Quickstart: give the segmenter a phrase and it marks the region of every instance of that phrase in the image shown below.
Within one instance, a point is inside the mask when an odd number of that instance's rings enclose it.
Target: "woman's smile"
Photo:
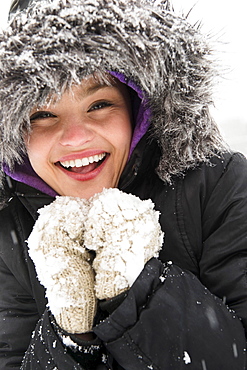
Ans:
[[[55,165],[59,167],[62,171],[70,177],[78,180],[79,181],[86,181],[95,177],[96,177],[103,168],[108,158],[107,153],[100,153],[102,154],[92,155],[87,157],[72,159],[73,160],[58,161]]]

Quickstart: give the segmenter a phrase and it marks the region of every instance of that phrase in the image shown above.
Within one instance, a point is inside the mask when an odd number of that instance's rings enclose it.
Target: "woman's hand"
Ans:
[[[46,293],[50,310],[55,318],[58,325],[69,333],[85,333],[91,331],[96,310],[96,299],[94,291],[94,272],[92,268],[92,259],[89,251],[84,248],[83,244],[84,222],[87,215],[88,205],[87,201],[79,198],[63,197],[57,197],[54,202],[40,210],[40,215],[28,240],[29,253],[34,262],[39,280],[43,284],[46,289]]]
[[[92,265],[96,274],[95,290],[97,299],[106,299],[111,298],[128,289],[136,279],[142,270],[146,262],[153,257],[157,257],[163,242],[163,234],[159,222],[159,212],[154,210],[154,205],[150,199],[143,201],[137,197],[120,191],[117,189],[107,189],[100,193],[90,199],[90,203],[87,220],[85,221],[84,244],[88,250],[93,250],[97,253]]]

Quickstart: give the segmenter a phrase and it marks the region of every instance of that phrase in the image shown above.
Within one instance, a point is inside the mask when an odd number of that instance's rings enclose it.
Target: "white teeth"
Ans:
[[[87,158],[82,158],[84,159],[79,160],[81,159],[77,160],[78,161],[77,166],[77,167],[86,166],[89,164],[89,159]]]
[[[62,166],[67,168],[70,167],[80,167],[89,165],[89,164],[94,162],[98,162],[103,159],[106,155],[106,153],[101,153],[101,154],[88,157],[85,157],[81,159],[70,160],[68,161],[60,162]]]
[[[75,167],[80,167],[81,163],[81,160],[80,159],[76,159],[75,162]]]

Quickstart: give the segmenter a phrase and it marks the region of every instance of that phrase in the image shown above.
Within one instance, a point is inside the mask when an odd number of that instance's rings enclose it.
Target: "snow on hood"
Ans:
[[[92,73],[109,71],[119,78],[123,75],[126,83],[136,87],[142,92],[140,112],[145,112],[144,130],[136,124],[137,129],[133,138],[132,149],[137,143],[150,122],[150,133],[161,148],[160,166],[157,170],[160,177],[165,181],[202,161],[207,161],[209,157],[218,151],[224,150],[221,137],[216,126],[209,113],[209,106],[212,102],[212,81],[215,75],[210,48],[198,29],[190,25],[187,20],[176,16],[169,8],[168,1],[128,0],[61,0],[44,0],[33,2],[29,8],[14,15],[8,27],[0,36],[0,128],[1,138],[0,161],[12,169],[15,163],[21,163],[25,150],[23,139],[23,132],[30,129],[29,114],[35,105],[44,105],[50,95],[60,95],[67,89]]]

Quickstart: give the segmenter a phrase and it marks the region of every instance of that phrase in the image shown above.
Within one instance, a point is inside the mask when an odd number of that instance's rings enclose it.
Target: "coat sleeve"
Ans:
[[[214,294],[223,299],[230,308],[234,310],[243,323],[247,336],[247,232],[247,162],[245,158],[238,154],[234,154],[228,162],[221,176],[208,196],[202,217],[203,230],[202,241],[203,245],[202,252],[199,263],[200,271],[200,281]]]
[[[29,274],[25,259],[24,252],[18,236],[22,233],[18,221],[17,212],[12,216],[10,211],[10,207],[1,210],[0,217],[0,370],[13,369],[20,369],[20,365],[25,352],[29,344],[32,332],[39,317],[37,306],[32,294],[32,290],[29,278]],[[16,211],[16,204],[13,200],[13,207]]]
[[[63,334],[58,332],[56,323],[53,323],[53,319],[47,309],[45,311],[41,318],[38,322],[32,337],[29,347],[26,352],[22,363],[21,370],[44,370],[42,369],[52,370],[56,369],[63,370],[71,369],[76,370],[97,370],[99,363],[101,363],[101,344],[98,338],[91,342],[80,346],[75,343],[73,347],[70,345],[67,346],[63,344],[62,337],[66,338],[68,343],[72,343],[71,339]]]
[[[20,369],[20,365],[25,352],[30,342],[32,332],[34,329],[39,316],[37,310],[35,302],[32,298],[28,291],[24,289],[20,281],[13,275],[5,264],[2,258],[0,258],[0,340],[0,370],[15,369]],[[15,269],[19,269],[17,265]]]
[[[120,365],[125,369],[131,370],[162,369],[205,369],[216,370],[220,369],[229,370],[245,370],[245,338],[243,328],[238,318],[224,305],[222,301],[211,294],[192,273],[184,271],[174,265],[163,265],[158,259],[151,259],[146,265],[144,269],[129,291],[127,296],[117,309],[104,321],[94,328],[95,332],[103,341],[108,350]]]

